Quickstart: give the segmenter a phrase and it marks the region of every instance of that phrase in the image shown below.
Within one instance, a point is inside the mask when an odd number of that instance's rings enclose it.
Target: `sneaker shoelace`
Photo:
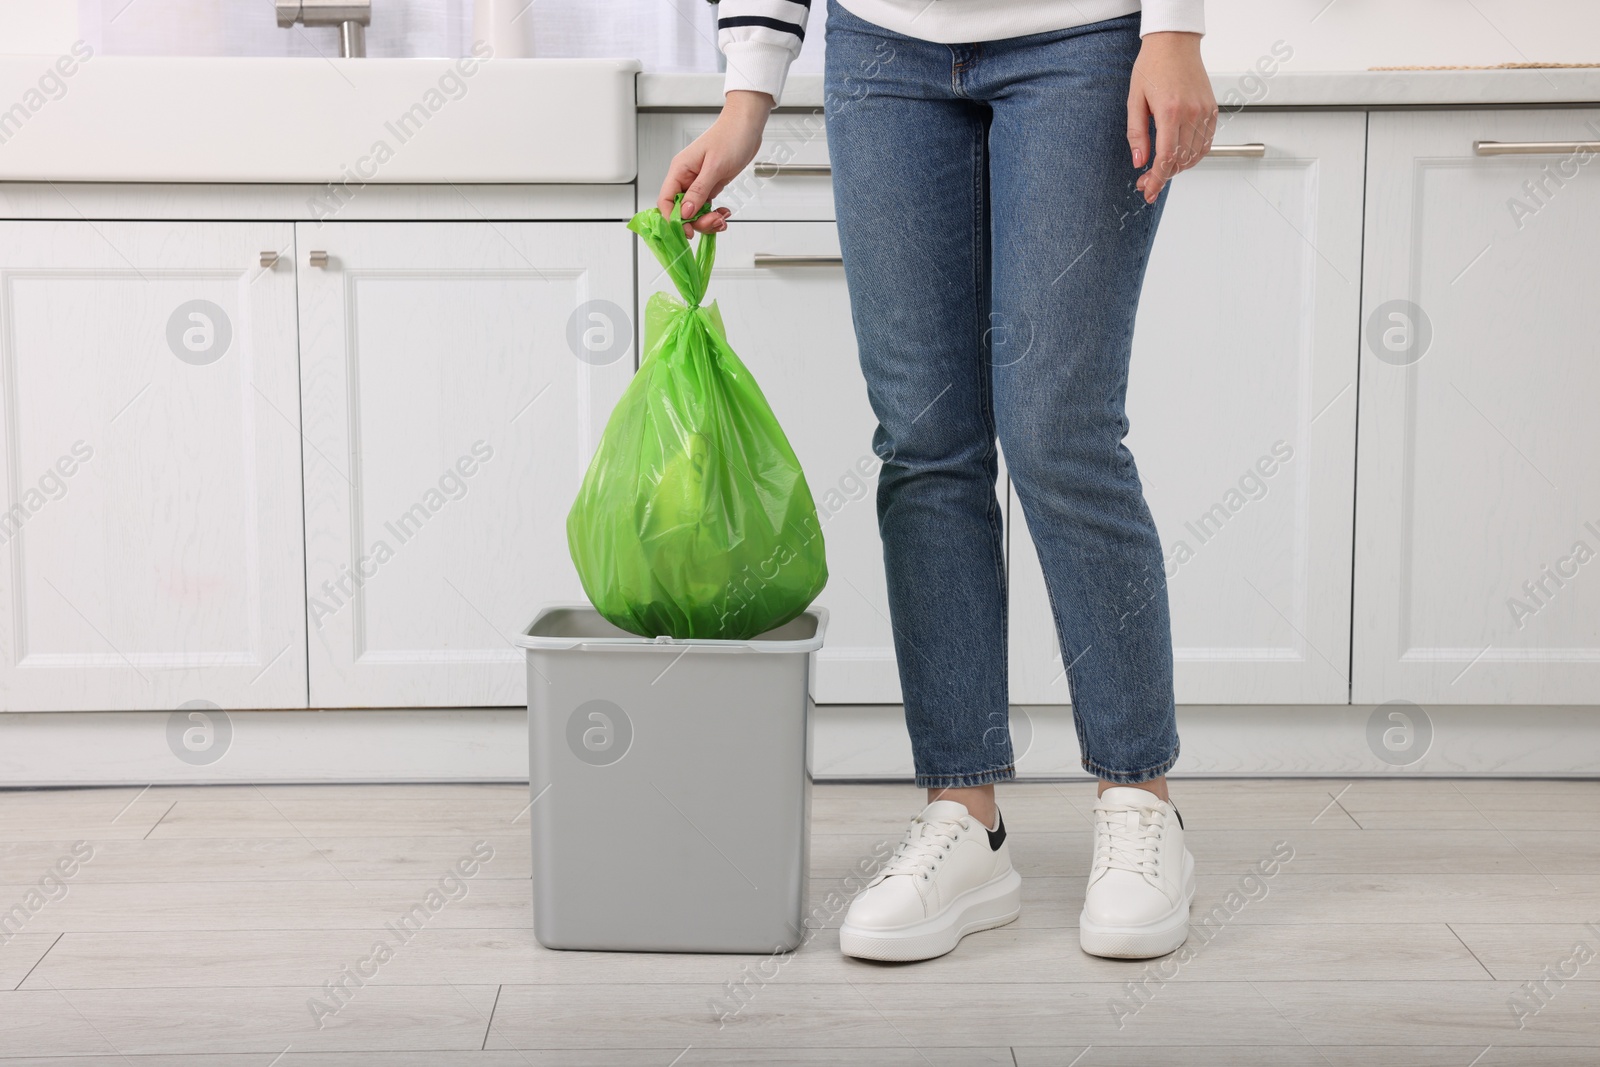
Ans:
[[[925,822],[919,818],[913,820],[894,853],[879,872],[879,879],[894,875],[912,875],[926,878],[932,873],[939,860],[950,850],[959,832],[971,828],[968,820]]]
[[[1096,817],[1096,843],[1095,866],[1127,871],[1155,878],[1159,859],[1160,842],[1166,826],[1166,812],[1156,807],[1106,807],[1097,804],[1094,809]]]

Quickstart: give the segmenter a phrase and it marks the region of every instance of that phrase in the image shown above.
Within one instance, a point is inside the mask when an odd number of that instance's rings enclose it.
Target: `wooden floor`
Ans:
[[[27,921],[0,946],[0,1064],[445,1067],[740,1064],[985,1065],[1286,1065],[1445,1067],[1600,1063],[1600,781],[1174,781],[1200,875],[1187,961],[1153,964],[1096,960],[1078,950],[1076,926],[1089,850],[1089,786],[1040,784],[1002,786],[1002,804],[1024,885],[1024,913],[1011,927],[970,937],[950,956],[918,965],[878,965],[839,957],[836,932],[824,930],[784,964],[755,957],[555,953],[532,938],[526,788],[489,786],[216,787],[0,792],[0,914],[20,904]],[[908,786],[818,785],[814,810],[813,899],[824,900],[853,865],[921,806]],[[369,954],[385,923],[416,902],[479,839],[491,843],[495,857],[319,1029],[307,1001]],[[708,1004],[751,970],[761,971],[744,1008],[719,1027]],[[81,839],[93,854],[58,885],[38,886]],[[1273,850],[1293,856],[1270,879],[1243,881]]]

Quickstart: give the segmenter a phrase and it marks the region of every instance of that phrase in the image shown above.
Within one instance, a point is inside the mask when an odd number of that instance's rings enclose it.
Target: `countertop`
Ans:
[[[1484,107],[1488,106],[1600,104],[1600,68],[1562,69],[1534,69],[1302,72],[1281,69],[1271,77],[1253,72],[1212,74],[1215,96],[1224,106],[1373,108],[1431,106]],[[722,74],[682,73],[641,73],[636,84],[640,110],[705,109],[721,106]],[[823,80],[820,74],[796,74],[789,79],[779,106],[791,108],[815,108],[823,106]]]

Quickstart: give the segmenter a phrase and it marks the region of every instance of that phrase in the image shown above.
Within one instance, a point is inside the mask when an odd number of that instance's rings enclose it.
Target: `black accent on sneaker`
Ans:
[[[1178,810],[1175,805],[1172,805],[1174,813],[1179,823],[1181,829],[1186,829],[1181,814]]]
[[[997,808],[997,829],[991,830],[985,827],[989,842],[992,851],[997,851],[1005,841],[1006,833],[1003,820],[1003,816]]]

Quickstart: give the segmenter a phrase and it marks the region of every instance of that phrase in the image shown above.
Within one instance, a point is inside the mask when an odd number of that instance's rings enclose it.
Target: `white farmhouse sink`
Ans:
[[[630,182],[635,177],[635,61],[579,59],[370,59],[93,57],[73,64],[69,78],[55,73],[55,56],[0,56],[0,180],[169,182],[606,183]]]

